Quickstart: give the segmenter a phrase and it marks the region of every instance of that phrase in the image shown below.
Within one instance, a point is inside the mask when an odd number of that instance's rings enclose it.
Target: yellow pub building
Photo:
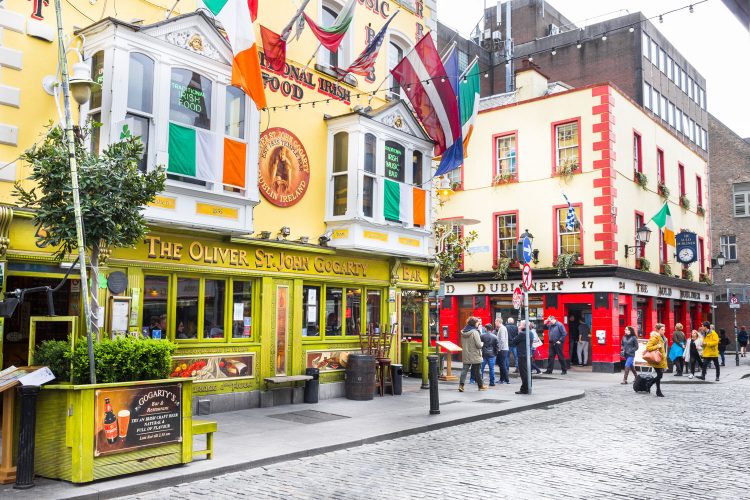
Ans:
[[[435,28],[435,0],[358,0],[352,24],[337,54],[320,47],[308,26],[298,39],[289,38],[285,68],[275,71],[260,49],[260,24],[278,33],[292,18],[301,2],[260,0],[256,31],[268,105],[263,111],[230,82],[232,53],[219,24],[193,0],[137,0],[122,2],[72,0],[61,2],[69,67],[83,63],[97,83],[84,104],[72,103],[75,123],[101,122],[88,141],[93,151],[103,151],[127,125],[145,146],[139,169],[166,168],[166,189],[143,211],[151,231],[133,248],[105,248],[99,289],[101,335],[138,335],[176,342],[172,377],[194,377],[196,397],[216,412],[301,400],[301,392],[284,385],[271,392],[263,379],[304,374],[307,368],[321,369],[321,398],[342,395],[347,354],[360,351],[360,333],[396,329],[392,358],[399,359],[400,338],[428,334],[428,291],[436,287],[431,229],[435,201],[431,189],[433,145],[402,100],[388,72],[420,38]],[[0,267],[3,292],[59,284],[76,257],[54,258],[55,248],[43,247],[30,209],[20,207],[12,193],[14,181],[28,187],[30,168],[18,156],[42,139],[50,122],[59,124],[61,100],[56,82],[57,40],[54,1],[6,0],[0,4]],[[29,352],[44,339],[64,339],[82,324],[80,282],[76,268],[54,298],[55,318],[50,317],[46,294],[28,294],[10,318],[0,319],[2,367],[29,365]],[[371,75],[338,79],[333,67],[347,67],[395,13]],[[411,192],[424,203],[402,203],[399,220],[385,217],[384,194],[385,182],[398,182],[402,192]],[[346,2],[342,0],[312,0],[304,11],[322,26],[331,26]],[[177,138],[189,136],[204,147],[200,160],[177,145]],[[177,163],[188,154],[197,166],[190,172]],[[229,154],[239,156],[241,169],[226,167]]]

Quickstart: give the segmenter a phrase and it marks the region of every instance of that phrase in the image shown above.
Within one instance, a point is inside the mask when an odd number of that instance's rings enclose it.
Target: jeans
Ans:
[[[682,375],[685,367],[684,357],[676,357],[674,361],[674,365],[676,368],[676,374],[678,375]]]
[[[493,356],[488,358],[484,357],[481,366],[480,373],[480,377],[483,379],[485,367],[489,365],[489,375],[490,385],[495,385],[495,367],[496,357]]]
[[[587,363],[589,341],[577,341],[577,356],[579,364],[586,365]]]
[[[725,364],[725,351],[720,351],[720,353],[721,365],[724,366]]]
[[[509,350],[501,350],[497,357],[496,364],[498,365],[500,373],[500,382],[509,383]]]
[[[480,388],[484,387],[483,386],[483,382],[479,372],[480,367],[480,363],[470,364],[464,362],[462,369],[459,382],[460,382],[460,385],[464,385],[466,379],[467,373],[470,369],[472,375],[478,382]]]
[[[694,375],[695,371],[695,368],[696,362],[702,372],[704,367],[700,357],[691,355],[690,362],[690,367],[691,375]]]
[[[555,343],[550,346],[551,347],[548,360],[547,371],[549,373],[553,372],[555,357],[557,356],[559,360],[563,374],[567,372],[566,360],[563,352],[563,348],[562,344]]]
[[[517,372],[518,370],[519,362],[518,355],[518,351],[517,347],[510,347],[509,352],[509,358],[512,353],[514,361],[516,370]],[[509,359],[508,362],[509,364]]]
[[[518,365],[521,381],[521,385],[520,392],[527,395],[529,391],[528,380],[527,357],[523,357],[518,360],[517,365]]]
[[[704,357],[703,359],[704,363],[702,369],[702,376],[705,377],[706,373],[712,362],[715,364],[716,370],[716,378],[719,379],[720,375],[720,366],[718,357]]]

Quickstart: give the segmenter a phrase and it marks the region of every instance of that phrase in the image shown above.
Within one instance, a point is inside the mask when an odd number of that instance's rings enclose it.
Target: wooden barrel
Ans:
[[[372,400],[374,396],[376,366],[374,356],[365,354],[349,354],[347,362],[347,366],[345,376],[345,394],[347,399],[354,400]]]

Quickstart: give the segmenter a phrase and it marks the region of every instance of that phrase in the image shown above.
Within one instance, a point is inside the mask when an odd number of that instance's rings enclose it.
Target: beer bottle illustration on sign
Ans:
[[[118,431],[117,418],[114,413],[109,398],[105,398],[105,406],[104,410],[105,412],[103,424],[105,436],[108,443],[112,444],[116,442],[118,435]]]

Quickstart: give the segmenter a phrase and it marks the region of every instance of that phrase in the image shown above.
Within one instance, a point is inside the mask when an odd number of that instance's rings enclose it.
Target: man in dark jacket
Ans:
[[[552,374],[554,366],[555,356],[559,359],[563,375],[567,374],[567,366],[563,348],[567,333],[563,325],[556,320],[555,316],[550,315],[547,319],[549,327],[548,338],[549,336],[549,350],[548,365],[545,374]]]
[[[506,365],[506,372],[510,373],[509,372],[509,363],[510,355],[512,353],[516,369],[513,373],[518,373],[518,368],[519,364],[518,357],[518,351],[514,346],[512,342],[519,333],[518,327],[515,324],[514,318],[508,318],[506,327],[508,334],[509,350],[508,361],[508,365]]]
[[[516,358],[516,365],[520,373],[521,383],[521,387],[519,391],[516,391],[516,394],[529,394],[528,378],[526,336],[525,325],[525,321],[521,321],[516,335],[511,341],[509,338],[509,344],[511,348],[515,348],[518,355]]]
[[[499,344],[498,339],[493,332],[493,326],[490,324],[486,324],[484,328],[484,332],[480,337],[483,344],[482,351],[482,355],[483,359],[480,370],[480,376],[483,378],[485,366],[489,366],[489,374],[490,386],[495,386],[495,363],[499,350]]]

